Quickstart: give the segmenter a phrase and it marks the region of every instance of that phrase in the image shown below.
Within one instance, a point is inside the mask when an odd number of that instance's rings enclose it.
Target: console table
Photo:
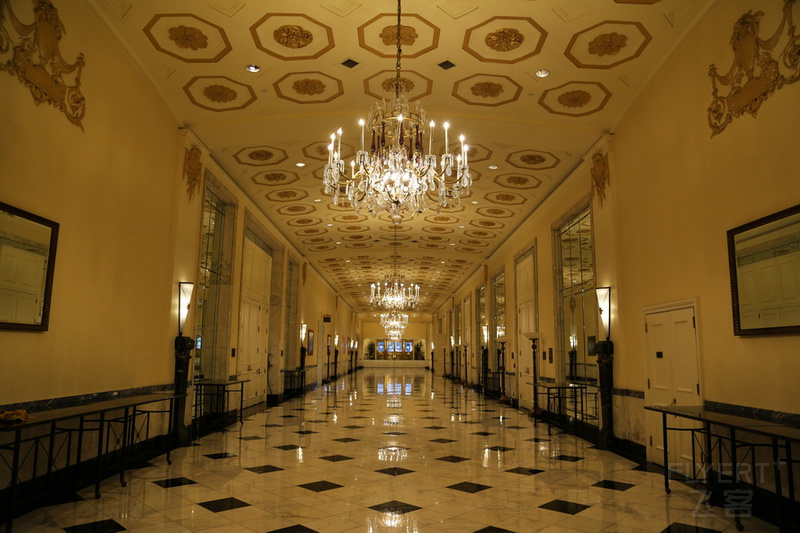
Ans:
[[[797,503],[795,497],[792,451],[792,445],[800,442],[800,429],[766,420],[761,420],[709,411],[699,406],[645,406],[645,409],[662,414],[664,473],[665,492],[670,493],[669,478],[668,430],[700,432],[705,437],[706,455],[709,467],[713,465],[712,438],[729,440],[730,446],[730,456],[732,467],[732,479],[734,490],[738,488],[740,462],[737,457],[737,446],[755,447],[760,445],[741,440],[741,433],[760,436],[769,439],[772,455],[772,461],[777,507],[777,516],[781,531],[797,531],[796,526]],[[671,427],[667,424],[669,415],[696,421],[703,425],[699,428],[685,428]],[[786,465],[787,484],[791,509],[787,510],[783,506],[781,467],[782,463]],[[734,515],[737,529],[743,530],[739,509],[735,508]],[[712,425],[723,428],[725,434],[717,435],[711,432]],[[719,488],[712,485],[711,491]],[[717,465],[722,472],[721,465]]]
[[[121,398],[78,406],[31,413],[27,421],[14,424],[0,425],[0,452],[10,452],[10,462],[3,457],[0,466],[8,469],[10,476],[6,506],[6,533],[11,533],[23,467],[30,471],[29,482],[44,481],[44,495],[58,487],[58,477],[67,477],[66,470],[88,460],[96,461],[95,480],[95,497],[100,498],[100,483],[104,472],[106,455],[112,451],[120,454],[119,474],[121,485],[126,485],[125,476],[131,445],[149,439],[149,420],[152,413],[165,413],[168,418],[166,433],[166,457],[169,464],[171,447],[170,433],[174,414],[174,395],[167,393]],[[84,457],[84,439],[90,431],[96,433],[96,455],[92,458]],[[147,430],[137,426],[137,418],[146,417]],[[159,409],[158,404],[164,402],[169,403],[166,408]],[[46,467],[40,472],[40,456]]]

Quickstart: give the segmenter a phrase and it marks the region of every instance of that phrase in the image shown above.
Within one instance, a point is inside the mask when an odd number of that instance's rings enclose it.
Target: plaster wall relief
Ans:
[[[59,17],[57,8],[48,0],[34,0],[32,23],[23,22],[13,11],[9,2],[0,2],[0,71],[4,71],[17,78],[30,92],[37,106],[43,103],[53,106],[65,115],[69,122],[83,129],[82,121],[85,115],[85,98],[80,89],[82,70],[85,64],[83,52],[79,54],[74,63],[67,62],[62,56],[60,49],[61,38],[65,35],[66,29]],[[29,18],[27,13],[22,19]]]
[[[191,200],[197,191],[199,191],[202,183],[202,163],[201,161],[202,153],[200,149],[193,146],[190,150],[188,147],[185,151],[183,177],[186,183],[188,200]]]
[[[772,35],[765,39],[760,38],[760,22],[765,12],[748,10],[735,22],[730,41],[733,54],[732,63],[726,74],[720,75],[715,64],[709,67],[712,89],[712,101],[708,109],[708,120],[713,136],[721,133],[735,119],[745,114],[750,114],[755,118],[760,107],[775,91],[800,80],[800,38],[796,36],[792,13],[795,0],[784,0],[782,20]]]
[[[601,208],[605,200],[605,189],[610,183],[610,172],[608,160],[608,155],[598,151],[591,157],[592,165],[590,169],[592,188],[592,196],[597,199]]]

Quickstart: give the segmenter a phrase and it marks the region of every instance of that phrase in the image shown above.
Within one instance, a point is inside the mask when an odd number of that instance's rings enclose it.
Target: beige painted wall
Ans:
[[[173,301],[173,256],[176,227],[175,210],[182,145],[174,118],[155,90],[137,70],[97,17],[80,1],[59,12],[67,31],[61,42],[61,54],[71,62],[82,51],[87,56],[80,87],[87,101],[83,132],[53,107],[45,104],[36,106],[28,90],[13,76],[0,75],[0,167],[0,200],[61,223],[49,331],[42,333],[0,332],[0,404],[5,403],[151,385],[168,384],[173,380],[172,341],[177,332]],[[28,9],[31,4],[18,2],[15,6]]]

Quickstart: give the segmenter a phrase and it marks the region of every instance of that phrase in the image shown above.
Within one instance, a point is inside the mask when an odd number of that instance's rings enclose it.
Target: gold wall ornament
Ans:
[[[188,27],[184,25],[169,28],[169,37],[179,48],[195,50],[208,48],[208,38],[200,29],[193,27]]]
[[[313,42],[313,33],[298,25],[283,25],[273,31],[273,37],[277,43],[287,48],[294,49],[300,49],[305,47]]]
[[[189,200],[191,200],[200,187],[202,179],[202,166],[201,159],[202,153],[198,148],[194,147],[185,151],[184,170],[184,179],[187,185],[187,195]]]
[[[0,57],[11,52],[11,57],[5,62],[0,62],[0,70],[16,76],[23,85],[29,89],[36,105],[44,103],[52,105],[65,114],[69,121],[83,130],[82,121],[85,115],[85,99],[80,90],[80,79],[85,62],[81,52],[73,64],[64,61],[59,48],[60,41],[66,30],[58,15],[58,11],[50,0],[33,0],[34,21],[26,25],[18,19],[8,1],[0,0]],[[12,39],[11,28],[16,33]],[[74,79],[67,80],[68,75]],[[10,28],[5,24],[10,22]]]
[[[596,152],[592,157],[592,165],[590,170],[592,186],[592,195],[597,198],[600,206],[602,207],[605,200],[605,189],[610,183],[610,171],[608,161],[608,155],[601,152]]]
[[[524,41],[525,37],[521,32],[514,28],[503,28],[485,35],[485,44],[494,51],[503,52],[514,50],[520,47]]]
[[[712,86],[712,100],[708,110],[708,120],[713,136],[719,134],[735,119],[746,113],[755,117],[760,106],[777,90],[800,80],[800,38],[795,36],[795,27],[792,21],[792,10],[795,0],[784,0],[783,17],[779,26],[771,37],[764,39],[759,38],[760,21],[765,12],[749,10],[740,17],[734,25],[730,43],[733,53],[733,62],[728,72],[723,75],[718,75],[716,65],[712,64],[709,69]],[[786,43],[780,49],[784,28],[788,27]],[[723,96],[718,93],[722,87],[729,87],[727,95]]]
[[[600,56],[609,55],[616,55],[621,49],[627,45],[627,35],[612,32],[596,36],[589,44],[588,51],[591,54]]]

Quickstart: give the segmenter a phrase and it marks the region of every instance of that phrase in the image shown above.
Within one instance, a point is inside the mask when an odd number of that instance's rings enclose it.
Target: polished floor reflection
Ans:
[[[582,439],[555,431],[548,436],[546,424],[535,428],[525,412],[501,405],[421,369],[368,369],[263,412],[173,452],[173,465],[167,465],[163,456],[130,473],[128,486],[120,488],[117,476],[104,481],[102,499],[94,500],[92,488],[80,492],[72,501],[41,509],[15,521],[14,531],[137,532],[383,533],[459,533],[604,532],[615,533],[736,531],[724,509],[703,505],[701,493],[676,482],[671,495],[664,494],[663,478],[618,455],[595,448]],[[778,529],[749,516],[743,520],[747,531],[770,532]]]

